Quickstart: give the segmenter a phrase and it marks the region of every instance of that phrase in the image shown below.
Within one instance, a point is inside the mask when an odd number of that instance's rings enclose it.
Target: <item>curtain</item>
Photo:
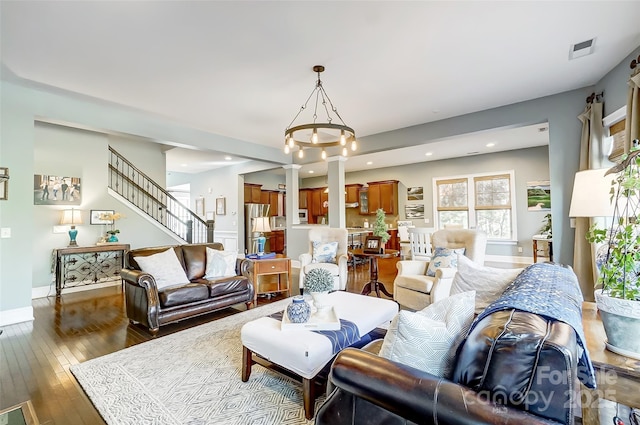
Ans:
[[[602,145],[603,141],[603,128],[602,123],[603,103],[595,101],[587,105],[583,113],[577,117],[582,123],[579,171],[590,169],[596,169],[603,168],[604,153]],[[585,300],[594,301],[595,274],[594,261],[591,244],[586,240],[585,236],[591,224],[591,219],[584,217],[575,218],[574,270],[578,278]]]
[[[625,151],[628,152],[633,146],[633,141],[640,138],[640,65],[638,63],[632,71],[629,81],[629,88],[627,104],[625,136]]]

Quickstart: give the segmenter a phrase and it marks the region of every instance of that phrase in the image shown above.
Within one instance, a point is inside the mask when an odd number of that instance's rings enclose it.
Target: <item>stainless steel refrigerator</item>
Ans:
[[[245,204],[245,254],[258,253],[258,246],[257,239],[261,234],[258,232],[253,232],[254,224],[255,219],[259,217],[268,217],[270,205],[268,204]],[[268,237],[265,248],[265,252],[269,252],[269,240]]]

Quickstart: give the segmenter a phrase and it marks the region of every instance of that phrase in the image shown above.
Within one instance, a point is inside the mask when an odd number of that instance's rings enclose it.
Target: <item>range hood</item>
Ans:
[[[347,208],[357,208],[359,207],[359,203],[357,202],[353,202],[355,203],[346,203],[345,206]]]

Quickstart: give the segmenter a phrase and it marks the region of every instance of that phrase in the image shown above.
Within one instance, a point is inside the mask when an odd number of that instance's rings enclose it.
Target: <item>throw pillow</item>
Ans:
[[[237,252],[231,251],[222,251],[206,247],[206,258],[207,258],[205,274],[204,278],[208,280],[223,277],[236,276],[236,268]]]
[[[509,284],[513,282],[523,268],[509,269],[505,269],[482,266],[474,262],[463,255],[458,255],[457,272],[453,280],[450,294],[457,294],[472,290],[476,291],[475,306],[475,313],[478,314],[501,295]]]
[[[433,256],[429,264],[427,271],[427,276],[435,277],[437,268],[448,268],[446,267],[457,268],[457,254],[464,254],[466,248],[459,248],[453,249],[438,247],[436,247],[434,251]]]
[[[147,256],[138,256],[134,258],[143,272],[148,273],[153,276],[158,290],[171,286],[189,283],[189,280],[173,248],[170,248],[165,251],[155,254]]]
[[[452,372],[457,349],[470,327],[474,317],[474,305],[475,293],[471,291],[451,296],[433,304],[418,312],[412,312],[403,310],[398,313],[391,323],[384,339],[379,355],[393,361],[409,365],[437,376],[448,378]]]
[[[338,242],[326,242],[312,241],[313,250],[312,257],[312,262],[317,263],[336,263],[337,250],[338,246]]]

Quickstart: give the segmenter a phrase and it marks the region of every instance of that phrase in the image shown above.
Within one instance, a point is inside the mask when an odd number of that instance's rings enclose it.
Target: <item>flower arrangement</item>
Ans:
[[[114,236],[119,233],[120,233],[119,229],[115,229],[115,222],[120,219],[125,217],[124,216],[124,215],[120,213],[116,212],[112,213],[104,213],[100,214],[99,218],[102,220],[107,221],[111,221],[111,229],[106,232],[108,234],[112,236]]]
[[[304,290],[310,292],[326,292],[332,290],[334,286],[334,280],[332,274],[328,270],[321,268],[314,268],[307,273],[304,279]]]

